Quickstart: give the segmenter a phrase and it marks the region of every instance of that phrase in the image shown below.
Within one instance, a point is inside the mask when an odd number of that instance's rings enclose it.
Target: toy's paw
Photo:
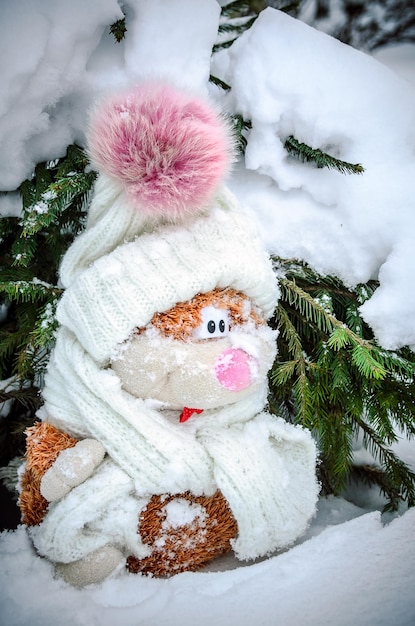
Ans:
[[[92,439],[85,439],[80,441],[73,447],[61,451],[52,466],[46,471],[41,480],[40,489],[41,495],[49,502],[57,501],[64,497],[71,489],[85,481],[92,474],[94,470],[102,461],[105,454],[105,450],[102,444],[96,440]]]
[[[188,493],[171,496],[153,496],[141,515],[139,529],[143,542],[151,548],[151,555],[140,559],[130,555],[127,559],[127,566],[130,572],[135,573],[140,572],[157,576],[170,576],[183,571],[195,571],[211,560],[231,550],[231,540],[237,536],[237,524],[223,495],[218,491],[212,496],[201,496],[195,497]]]
[[[70,563],[58,563],[55,567],[55,573],[66,582],[76,587],[83,587],[87,585],[99,583],[106,579],[119,566],[121,562],[125,560],[123,555],[119,550],[112,546],[106,546],[96,551],[77,561]]]

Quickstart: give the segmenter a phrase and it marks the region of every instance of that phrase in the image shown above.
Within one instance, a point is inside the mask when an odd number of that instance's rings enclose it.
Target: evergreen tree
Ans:
[[[0,331],[0,379],[4,379],[0,387],[0,403],[7,407],[7,411],[3,411],[0,426],[1,457],[0,465],[4,465],[14,456],[24,454],[23,430],[34,420],[34,413],[40,403],[39,391],[42,385],[42,377],[54,339],[54,333],[56,329],[55,308],[62,291],[58,284],[58,266],[61,257],[77,233],[83,228],[86,200],[96,174],[87,170],[88,160],[83,150],[75,145],[69,146],[65,158],[52,162],[39,163],[32,178],[22,183],[19,190],[22,198],[23,210],[21,217],[3,217],[0,221],[0,299],[6,313]]]
[[[394,352],[378,347],[370,328],[366,325],[359,312],[360,305],[371,296],[377,286],[375,280],[348,290],[337,277],[321,276],[301,262],[274,259],[282,294],[272,323],[279,332],[278,343],[278,356],[270,375],[270,403],[274,413],[281,413],[289,420],[307,427],[315,434],[321,455],[320,476],[325,493],[340,493],[352,476],[376,485],[388,499],[386,510],[395,510],[402,499],[412,507],[415,503],[415,474],[397,456],[390,447],[398,440],[398,429],[410,437],[415,436],[415,405],[414,400],[415,354],[407,349]],[[373,463],[362,466],[354,464],[353,445],[357,438],[361,439],[365,447],[373,456]]]
[[[341,41],[361,50],[371,51],[387,44],[410,42],[415,42],[415,4],[410,0],[373,0],[369,3],[362,0],[309,0],[301,3],[298,18],[335,37]]]

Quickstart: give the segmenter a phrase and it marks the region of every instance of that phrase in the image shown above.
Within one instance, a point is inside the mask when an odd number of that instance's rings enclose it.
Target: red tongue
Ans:
[[[194,413],[199,414],[203,413],[203,409],[199,409],[193,408],[184,407],[184,408],[180,416],[179,422],[182,423],[188,420]]]

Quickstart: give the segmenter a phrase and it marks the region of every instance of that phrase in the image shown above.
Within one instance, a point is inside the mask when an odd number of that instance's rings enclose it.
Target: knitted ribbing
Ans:
[[[266,555],[277,549],[290,545],[306,528],[314,512],[319,489],[315,477],[316,449],[315,444],[308,431],[287,424],[284,420],[262,413],[244,424],[235,424],[222,432],[212,428],[203,432],[201,439],[213,460],[215,481],[227,501],[238,524],[238,536],[232,543],[236,556],[243,561]]]
[[[118,245],[131,240],[142,231],[147,224],[140,211],[133,211],[126,201],[122,188],[104,175],[100,175],[95,183],[93,196],[88,211],[88,219],[85,231],[77,237],[65,255],[60,268],[60,277],[62,284],[65,288],[69,286],[78,272],[86,268],[95,260],[111,251]]]
[[[185,302],[198,293],[204,293],[216,288],[231,287],[246,294],[268,319],[274,310],[278,295],[277,283],[268,257],[251,220],[235,208],[233,196],[224,193],[209,213],[181,226],[167,225],[160,227],[153,233],[143,233],[135,241],[119,246],[112,252],[98,259],[88,268],[76,274],[71,257],[73,281],[64,294],[57,311],[58,321],[73,332],[85,350],[101,365],[106,365],[116,347],[125,340],[136,327],[146,326],[155,312],[166,311],[179,302]],[[66,260],[63,265],[64,273],[69,274]]]
[[[232,543],[236,556],[242,560],[253,559],[289,545],[304,531],[314,511],[319,489],[314,475],[315,459],[315,444],[308,432],[263,413],[242,424],[238,423],[214,429],[212,422],[198,431],[198,437],[211,459],[215,482],[227,500],[238,525],[238,536]],[[133,481],[112,460],[107,460],[91,478],[68,494],[61,502],[51,505],[43,523],[31,531],[35,546],[41,554],[55,561],[66,562],[74,561],[107,544],[142,558],[147,552],[136,532],[138,515],[149,500],[135,491]]]
[[[148,555],[149,549],[143,545],[137,532],[138,516],[149,500],[141,499],[134,495],[134,487],[132,479],[108,458],[102,464],[93,476],[73,490],[59,502],[49,504],[48,512],[40,525],[31,527],[29,531],[35,546],[39,553],[53,561],[67,563],[75,561],[108,544],[141,558]]]

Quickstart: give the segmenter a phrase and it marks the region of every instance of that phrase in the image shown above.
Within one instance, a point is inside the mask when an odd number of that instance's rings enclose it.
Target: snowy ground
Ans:
[[[165,581],[125,574],[102,584],[78,591],[52,578],[51,566],[34,555],[28,542],[24,528],[3,537],[1,545],[2,562],[1,597],[1,624],[5,626],[113,626],[118,623],[124,626],[189,626],[214,624],[220,626],[329,626],[409,626],[414,623],[415,611],[414,583],[415,547],[412,540],[415,521],[415,509],[411,510],[388,525],[383,527],[378,512],[366,513],[341,499],[330,498],[321,502],[319,513],[309,532],[309,539],[286,552],[257,564],[229,569],[236,565],[232,562],[219,563],[225,571],[180,574]]]
[[[68,142],[82,141],[86,106],[104,89],[128,84],[148,75],[164,75],[205,91],[210,70],[233,85],[231,95],[224,98],[211,86],[210,91],[227,109],[240,111],[253,122],[245,162],[237,167],[230,184],[260,225],[268,249],[285,257],[295,256],[310,262],[317,271],[337,273],[350,285],[376,276],[382,285],[363,310],[384,346],[415,345],[415,291],[407,290],[415,271],[413,191],[415,112],[413,106],[415,49],[412,45],[378,52],[377,61],[271,9],[265,12],[247,35],[228,51],[219,54],[210,69],[210,51],[218,25],[218,7],[215,0],[130,0],[125,3],[131,17],[127,40],[117,47],[103,32],[103,26],[121,17],[117,0],[72,1],[20,0],[18,10],[14,2],[0,4],[0,39],[6,44],[0,60],[3,90],[0,96],[0,189],[12,192],[39,160],[61,157]],[[78,591],[53,578],[51,566],[33,553],[23,528],[0,535],[0,626],[9,626],[206,625],[356,626],[409,626],[415,623],[415,510],[381,519],[382,500],[373,492],[354,488],[343,498],[320,499],[318,514],[297,546],[256,564],[242,566],[229,557],[215,563],[208,572],[182,574],[164,581],[121,573],[103,584]],[[283,139],[291,133],[311,146],[325,149],[345,160],[362,163],[367,171],[361,176],[346,176],[291,161],[282,148]],[[415,443],[403,440],[398,449],[403,459],[415,468]],[[2,214],[19,211],[18,198],[12,193],[2,198]]]

